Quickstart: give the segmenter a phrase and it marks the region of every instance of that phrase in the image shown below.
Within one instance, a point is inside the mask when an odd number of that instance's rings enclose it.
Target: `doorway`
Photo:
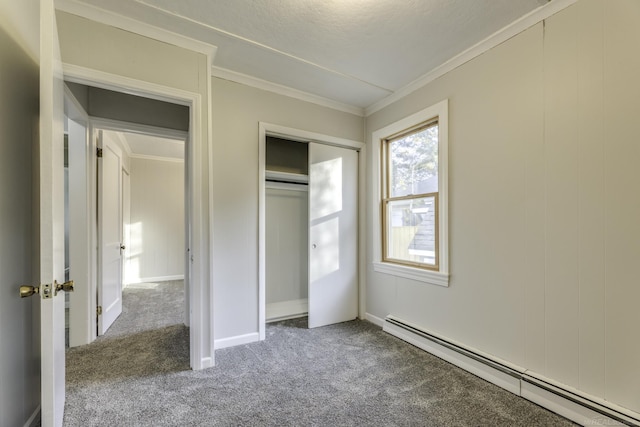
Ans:
[[[98,160],[98,309],[103,313],[98,316],[98,335],[104,335],[118,317],[122,311],[139,313],[136,329],[159,327],[165,325],[184,322],[186,315],[184,297],[186,293],[185,270],[185,175],[184,156],[187,132],[94,119],[92,123],[102,155]],[[144,304],[147,293],[149,301],[162,302],[164,309],[159,311]],[[154,318],[142,321],[143,314]]]
[[[78,285],[70,302],[71,346],[89,343],[108,329],[109,325],[100,325],[100,312],[117,305],[100,299],[100,287],[106,268],[100,263],[104,250],[100,234],[104,231],[91,218],[117,218],[115,237],[114,277],[120,282],[110,291],[112,299],[117,299],[126,285],[141,287],[159,286],[169,280],[173,289],[179,283],[183,301],[178,315],[180,323],[190,326],[188,293],[190,264],[187,252],[191,236],[189,232],[191,223],[189,189],[191,172],[187,154],[189,141],[193,140],[188,130],[192,124],[189,107],[178,106],[183,112],[185,130],[165,128],[91,116],[86,111],[78,117],[66,117],[69,129],[78,128],[74,134],[76,163],[74,183],[82,183],[79,193],[84,196],[84,200],[74,202],[70,211],[84,214],[84,221],[71,221],[71,230],[82,237],[68,258],[73,260],[73,253],[81,255],[70,267]],[[99,199],[104,186],[99,184],[101,172],[98,157],[105,149],[116,154],[117,162],[112,162],[110,182],[116,195],[110,203]],[[81,112],[85,107],[67,86],[66,93],[68,102]],[[197,370],[202,364],[193,362],[194,352],[190,344],[191,366]],[[108,204],[115,205],[112,212],[100,212]],[[144,212],[155,213],[154,218],[144,221]],[[111,320],[119,317],[116,311]]]
[[[308,217],[309,190],[308,159],[308,143],[267,135],[266,139],[265,188],[266,253],[266,322],[308,316]]]

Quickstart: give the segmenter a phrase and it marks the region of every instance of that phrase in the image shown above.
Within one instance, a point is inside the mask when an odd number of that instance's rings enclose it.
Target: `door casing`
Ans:
[[[207,288],[210,284],[210,270],[211,260],[200,255],[208,252],[211,237],[204,230],[212,218],[202,218],[202,201],[193,195],[201,193],[200,177],[204,176],[201,159],[204,148],[200,118],[203,106],[200,94],[132,79],[99,71],[67,64],[63,64],[65,80],[85,85],[132,94],[187,106],[190,110],[189,132],[185,152],[185,190],[186,203],[189,208],[185,213],[188,253],[185,253],[185,280],[188,276],[190,282],[185,303],[186,307],[185,324],[190,327],[190,367],[195,370],[203,369],[214,365],[213,337],[204,334],[214,332],[210,320],[213,315],[213,295]],[[96,178],[95,160],[97,147],[94,139],[89,137],[88,152],[92,158],[87,169],[87,177],[91,194],[88,200],[95,200]],[[110,120],[93,120],[92,122],[102,127],[108,127]],[[93,227],[91,234],[88,238],[97,243],[97,227]],[[97,260],[97,246],[92,244],[91,260]],[[96,218],[97,206],[92,202],[91,217]],[[96,320],[92,317],[91,331],[96,331]],[[91,312],[95,312],[97,305],[94,300]],[[203,343],[210,343],[208,348],[203,347]],[[96,264],[91,270],[96,271]],[[95,295],[95,288],[91,294]],[[202,296],[209,295],[208,299]],[[91,286],[95,287],[94,281]]]

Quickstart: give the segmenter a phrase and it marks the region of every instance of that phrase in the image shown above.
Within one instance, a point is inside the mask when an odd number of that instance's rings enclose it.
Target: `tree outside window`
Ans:
[[[384,248],[383,252],[385,261],[437,270],[438,264],[438,121],[433,120],[385,141],[384,145],[385,153],[384,172],[386,176],[386,186],[383,200]]]

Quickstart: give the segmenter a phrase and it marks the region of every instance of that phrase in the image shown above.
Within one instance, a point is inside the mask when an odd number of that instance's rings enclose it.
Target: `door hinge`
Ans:
[[[101,148],[97,148],[97,156],[98,158],[102,158],[103,156],[103,149]]]
[[[98,305],[100,306],[97,306],[97,314],[98,316],[102,315],[102,306]]]

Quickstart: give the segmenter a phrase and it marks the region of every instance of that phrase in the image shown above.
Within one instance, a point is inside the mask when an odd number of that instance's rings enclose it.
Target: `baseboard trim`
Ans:
[[[216,350],[235,346],[242,345],[259,341],[259,333],[255,332],[256,333],[251,333],[232,337],[215,340],[214,345],[214,349]]]
[[[201,363],[199,369],[204,369],[215,366],[213,357],[206,357],[201,359]]]
[[[382,330],[453,364],[517,395],[520,395],[520,372],[513,368],[494,361],[486,357],[427,333],[393,318],[387,317]]]
[[[302,317],[308,314],[308,299],[300,299],[296,300],[291,300],[266,304],[266,322],[271,322],[293,318]]]
[[[617,425],[640,426],[640,414],[630,411],[581,392],[574,391],[569,387],[558,384],[535,373],[465,347],[395,317],[387,316],[383,323],[383,330],[395,336],[511,392],[582,425],[593,425],[608,426]]]
[[[177,280],[184,280],[184,275],[171,275],[169,276],[146,277],[132,280],[126,282],[125,287],[128,285],[144,283],[159,282]]]
[[[560,387],[547,381],[541,380],[530,374],[525,373],[522,378],[521,395],[522,397],[574,421],[586,426],[606,426],[619,425],[640,426],[640,416],[634,417],[632,412],[615,408],[611,405],[599,403],[596,397],[584,397],[571,391],[564,387]]]
[[[306,317],[308,316],[308,312],[304,312],[304,313],[295,314],[278,317],[270,318],[265,320],[265,323],[273,323],[288,320],[301,318]]]
[[[34,427],[40,424],[41,411],[41,407],[39,404],[32,414],[27,420],[24,425],[24,427]]]
[[[365,320],[366,320],[370,322],[379,327],[383,328],[384,324],[384,319],[378,317],[369,313],[365,313],[364,321]]]

